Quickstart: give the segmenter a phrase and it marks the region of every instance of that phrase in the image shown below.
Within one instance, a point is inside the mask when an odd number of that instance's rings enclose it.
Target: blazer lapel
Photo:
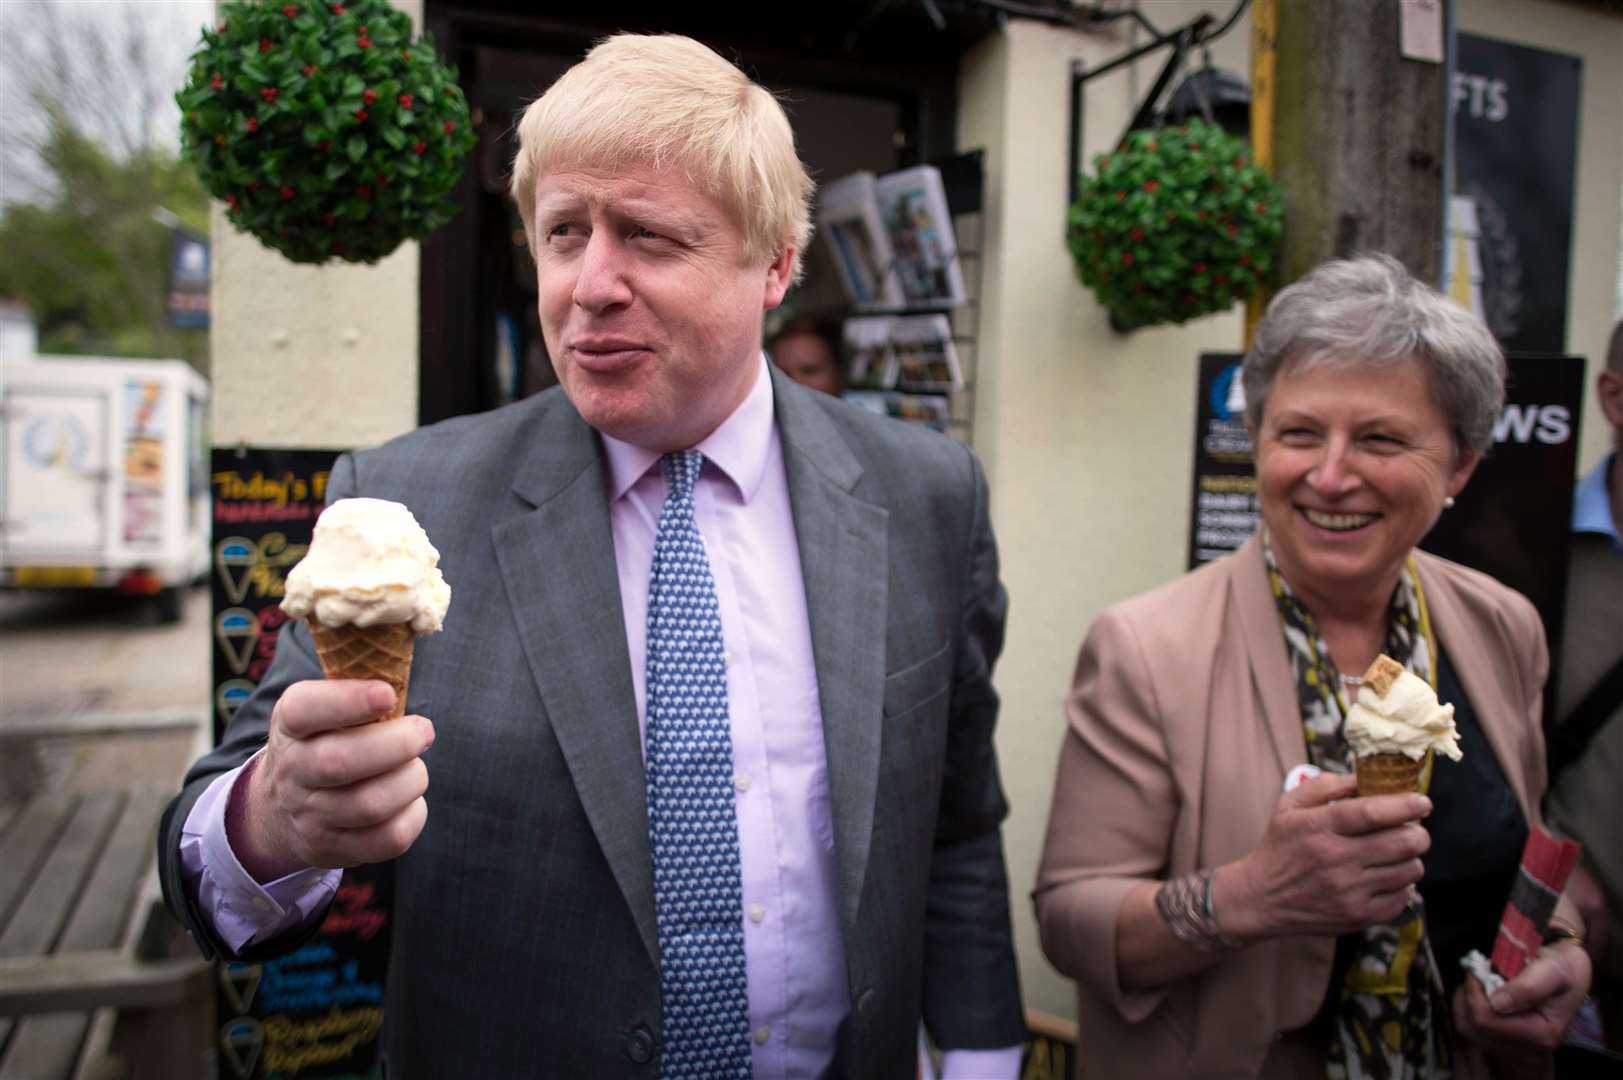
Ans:
[[[1433,627],[1467,695],[1479,724],[1530,825],[1538,819],[1527,784],[1527,770],[1519,766],[1518,730],[1530,721],[1521,711],[1525,697],[1508,679],[1509,666],[1502,668],[1493,659],[1506,655],[1506,643],[1494,639],[1478,617],[1474,617],[1463,608],[1457,593],[1424,552],[1416,552],[1416,562]]]
[[[632,912],[651,959],[658,965],[658,951],[641,747],[604,475],[595,433],[563,397],[543,416],[534,447],[516,476],[513,491],[536,509],[494,527],[493,538],[502,577],[519,626],[522,647],[586,814]]]
[[[825,741],[842,922],[847,941],[857,940],[853,932],[871,846],[881,745],[888,587],[887,543],[888,511],[853,494],[863,468],[808,390],[793,385],[773,367],[775,406],[804,580]]]
[[[1259,531],[1249,539],[1236,556],[1231,582],[1233,591],[1232,603],[1240,622],[1257,697],[1262,703],[1265,720],[1279,761],[1281,774],[1306,760],[1306,746],[1299,703],[1294,692],[1295,683],[1286,655],[1282,625],[1266,570]]]

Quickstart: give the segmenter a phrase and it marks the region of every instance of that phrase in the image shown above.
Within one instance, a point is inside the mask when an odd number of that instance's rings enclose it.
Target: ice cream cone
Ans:
[[[307,620],[326,677],[336,679],[371,679],[385,682],[395,690],[396,702],[386,719],[404,716],[415,639],[416,635],[410,623],[393,623],[362,627],[354,625],[329,626],[322,624],[312,613]]]
[[[1422,775],[1429,766],[1431,754],[1429,749],[1421,759],[1412,759],[1402,753],[1381,753],[1356,757],[1357,792],[1359,796],[1420,792],[1422,788]]]

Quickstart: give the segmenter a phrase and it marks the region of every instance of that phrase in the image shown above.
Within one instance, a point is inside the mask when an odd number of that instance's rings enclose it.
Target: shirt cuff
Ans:
[[[343,871],[303,869],[261,886],[243,867],[229,843],[225,825],[225,811],[237,783],[257,760],[261,751],[238,768],[215,779],[195,803],[182,828],[180,851],[182,875],[196,900],[197,912],[212,925],[215,936],[235,954],[245,947],[306,926],[323,916],[335,896]]]
[[[986,1050],[961,1049],[943,1051],[942,1056],[941,1080],[1015,1080],[1019,1077],[1022,1052],[1020,1045],[1005,1048]]]

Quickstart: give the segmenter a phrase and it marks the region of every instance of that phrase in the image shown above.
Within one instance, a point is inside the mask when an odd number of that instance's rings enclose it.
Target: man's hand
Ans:
[[[1553,1054],[1590,986],[1591,968],[1588,956],[1575,942],[1546,946],[1519,975],[1489,997],[1475,977],[1467,977],[1452,998],[1456,1031],[1464,1038],[1487,1048],[1502,1076],[1541,1077],[1549,1074]]]
[[[394,691],[381,681],[315,680],[292,684],[274,708],[265,749],[227,806],[227,836],[243,867],[262,884],[307,867],[339,868],[388,860],[407,851],[426,823],[427,768],[420,756],[434,743],[433,724],[419,715],[375,724],[394,704]]]
[[[1350,774],[1323,774],[1282,795],[1260,845],[1248,857],[1223,869],[1214,883],[1214,905],[1223,933],[1247,941],[1297,934],[1338,935],[1395,918],[1405,907],[1409,886],[1420,880],[1424,871],[1419,857],[1429,848],[1429,833],[1413,824],[1430,813],[1431,801],[1415,793],[1354,798],[1357,778]]]

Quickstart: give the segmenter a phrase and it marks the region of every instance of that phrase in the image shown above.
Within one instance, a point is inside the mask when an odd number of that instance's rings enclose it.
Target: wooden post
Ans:
[[[1422,281],[1437,281],[1443,204],[1441,176],[1446,113],[1443,65],[1403,58],[1400,53],[1400,0],[1292,0],[1277,5],[1277,92],[1275,108],[1275,174],[1288,196],[1280,284],[1295,280],[1326,259],[1370,251],[1389,252]]]

